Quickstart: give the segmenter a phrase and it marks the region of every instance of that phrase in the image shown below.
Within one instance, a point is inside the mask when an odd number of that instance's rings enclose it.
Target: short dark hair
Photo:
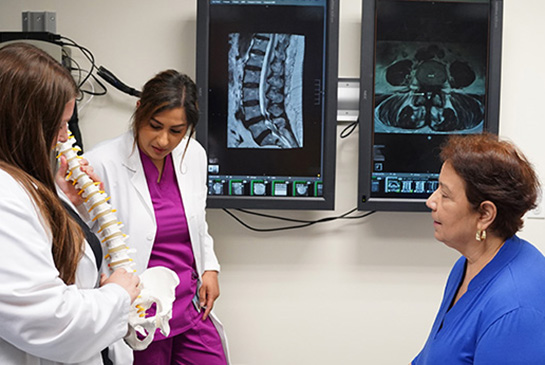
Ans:
[[[487,200],[493,202],[497,208],[497,215],[489,229],[504,239],[511,237],[523,227],[522,217],[527,211],[536,207],[536,203],[540,190],[540,184],[536,174],[531,164],[518,148],[511,142],[499,139],[496,135],[485,133],[465,136],[452,136],[442,148],[441,159],[450,163],[458,175],[464,180],[467,199],[475,210],[478,210],[481,203]]]

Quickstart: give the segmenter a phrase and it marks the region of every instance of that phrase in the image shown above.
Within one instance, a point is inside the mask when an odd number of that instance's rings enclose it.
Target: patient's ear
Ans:
[[[478,222],[479,229],[484,230],[488,229],[489,227],[494,221],[497,215],[497,206],[492,202],[487,200],[480,203],[478,210],[480,215]]]

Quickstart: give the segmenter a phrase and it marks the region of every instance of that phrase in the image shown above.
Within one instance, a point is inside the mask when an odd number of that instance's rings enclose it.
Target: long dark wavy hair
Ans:
[[[67,214],[56,192],[52,163],[53,147],[57,141],[63,112],[67,103],[77,96],[77,87],[69,72],[44,51],[25,43],[14,43],[0,48],[0,168],[6,171],[24,187],[37,205],[52,236],[52,249],[53,259],[63,281],[68,284],[74,284],[77,265],[83,251],[83,233],[77,223]]]
[[[164,111],[180,107],[184,109],[188,125],[189,139],[193,136],[199,118],[198,97],[196,84],[190,77],[175,70],[170,69],[161,72],[156,75],[145,84],[142,91],[139,105],[136,109],[132,119],[132,128],[135,138],[135,143],[138,141],[139,131],[144,124],[149,122],[153,116]]]

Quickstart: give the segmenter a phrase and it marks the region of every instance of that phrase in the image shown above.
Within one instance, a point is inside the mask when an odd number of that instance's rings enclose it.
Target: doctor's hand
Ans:
[[[83,199],[76,188],[71,181],[66,181],[66,176],[68,168],[68,163],[66,157],[62,154],[59,159],[59,166],[55,175],[55,182],[59,187],[66,195],[75,206],[79,206],[83,203]],[[104,186],[97,174],[94,171],[93,167],[89,165],[88,161],[85,159],[80,159],[79,161],[81,166],[80,169],[88,175],[92,180],[96,182],[100,182],[100,190],[104,190]]]
[[[200,306],[205,308],[203,316],[203,322],[207,318],[209,314],[213,307],[215,300],[219,297],[220,293],[218,279],[218,271],[205,271],[202,276],[202,284],[199,290],[199,294]]]
[[[108,278],[105,274],[101,274],[100,285],[101,287],[108,284],[114,283],[119,285],[129,293],[132,304],[139,294],[140,295],[141,290],[139,286],[140,282],[140,278],[136,275],[128,272],[125,269],[121,268],[114,271]]]

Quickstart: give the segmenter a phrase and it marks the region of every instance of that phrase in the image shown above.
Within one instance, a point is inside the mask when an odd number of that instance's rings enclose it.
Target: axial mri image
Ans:
[[[390,133],[423,133],[427,134],[456,133],[476,133],[483,131],[484,117],[484,108],[486,56],[476,45],[473,50],[470,44],[419,42],[378,41],[376,46],[375,113],[375,132]]]
[[[253,33],[249,34],[231,33],[229,37],[229,56],[228,125],[227,144],[228,148],[283,149],[303,148],[302,84],[305,43],[305,37],[301,35],[270,33]]]

